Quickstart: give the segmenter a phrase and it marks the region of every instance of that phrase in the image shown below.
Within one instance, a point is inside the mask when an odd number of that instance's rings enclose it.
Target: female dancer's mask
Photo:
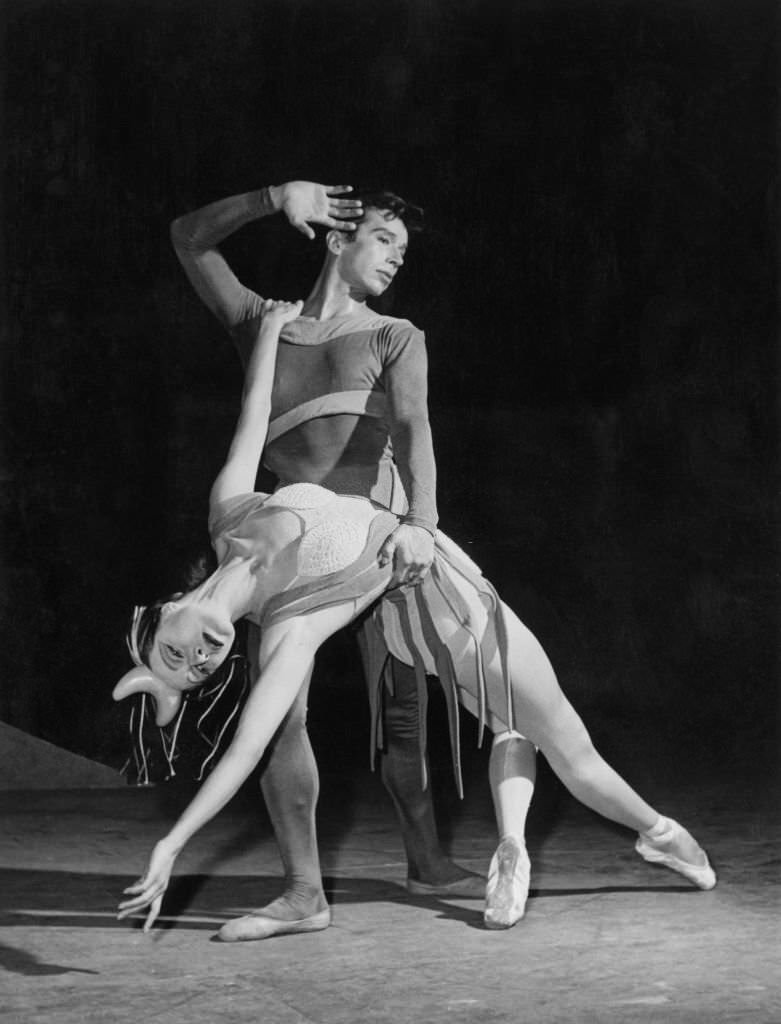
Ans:
[[[134,616],[127,639],[127,645],[135,667],[127,672],[114,687],[112,695],[116,702],[136,693],[148,693],[153,697],[155,704],[155,723],[161,727],[167,725],[172,721],[180,707],[184,694],[195,688],[199,684],[185,683],[178,686],[155,675],[149,667],[143,663],[138,644],[138,630],[144,608],[138,605],[134,610]]]
[[[155,703],[155,724],[161,727],[167,725],[172,721],[180,707],[184,693],[194,688],[192,684],[186,684],[180,689],[154,675],[146,665],[139,664],[125,674],[115,686],[112,692],[113,699],[118,701],[137,693],[143,692],[151,695]]]

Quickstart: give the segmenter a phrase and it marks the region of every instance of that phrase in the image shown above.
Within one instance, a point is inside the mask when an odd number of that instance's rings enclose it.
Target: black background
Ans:
[[[7,1],[3,6],[4,224],[2,654],[0,718],[75,751],[118,765],[124,760],[126,708],[112,705],[109,689],[129,664],[122,640],[132,605],[168,590],[168,572],[184,552],[205,542],[206,499],[236,413],[241,374],[229,341],[189,288],[167,240],[170,219],[209,200],[293,178],[391,187],[426,207],[428,230],[411,248],[406,269],[381,309],[411,319],[427,331],[442,528],[465,547],[544,642],[566,688],[603,744],[647,753],[665,741],[708,770],[774,769],[778,718],[778,462],[776,304],[778,25],[774,2],[438,0]],[[326,649],[313,699],[312,729],[325,767],[364,747],[366,707],[352,642],[338,638]],[[225,249],[245,283],[278,297],[302,297],[316,272],[321,252],[277,219],[245,228]]]

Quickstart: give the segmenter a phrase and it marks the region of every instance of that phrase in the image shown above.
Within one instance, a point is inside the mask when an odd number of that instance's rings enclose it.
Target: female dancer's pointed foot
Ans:
[[[523,917],[528,896],[530,880],[530,862],[524,843],[512,836],[506,836],[500,843],[491,861],[486,890],[486,901],[484,915],[485,926],[490,929],[506,929],[511,927]]]
[[[331,912],[323,896],[306,906],[284,895],[266,906],[249,914],[227,922],[217,933],[217,938],[223,942],[256,941],[275,936],[323,930],[331,924]]]
[[[652,837],[647,833],[640,833],[635,846],[636,851],[648,862],[667,867],[681,874],[700,889],[709,890],[716,886],[716,876],[705,852],[687,830],[674,820],[666,818],[667,827],[661,834]]]

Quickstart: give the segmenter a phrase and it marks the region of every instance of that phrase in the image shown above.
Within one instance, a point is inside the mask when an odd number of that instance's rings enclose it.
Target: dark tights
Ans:
[[[416,679],[413,668],[391,658],[394,689],[393,696],[386,689],[383,699],[385,748],[379,755],[382,780],[392,799],[400,823],[408,864],[408,876],[414,880],[436,883],[450,881],[465,873],[453,865],[445,856],[440,845],[435,819],[430,785],[423,791],[421,781],[421,765],[418,734],[418,716],[419,710]],[[426,775],[430,780],[430,768],[426,759]]]

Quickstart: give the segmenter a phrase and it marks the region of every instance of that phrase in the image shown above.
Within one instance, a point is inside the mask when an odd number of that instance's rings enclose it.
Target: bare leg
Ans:
[[[508,731],[495,736],[489,763],[489,776],[500,841],[489,867],[484,918],[487,928],[498,929],[510,927],[523,917],[529,890],[531,867],[526,849],[525,834],[526,821],[536,778],[536,751],[533,744],[516,732]]]
[[[293,932],[327,927],[331,917],[323,889],[316,832],[315,814],[319,791],[319,774],[306,728],[306,713],[311,672],[269,747],[269,758],[261,774],[260,783],[267,810],[271,821],[285,874],[283,893],[270,903],[245,916],[229,922],[219,931],[221,941],[254,940]],[[259,635],[253,625],[250,632],[250,642]],[[258,660],[256,655],[250,662],[253,669]]]
[[[393,658],[392,663],[394,693],[384,692],[385,749],[381,755],[381,777],[394,805],[400,824],[408,865],[407,887],[413,895],[454,896],[482,898],[484,890],[484,878],[457,865],[443,852],[437,831],[430,785],[424,790],[421,785],[421,768],[418,738],[419,730],[419,710],[416,679],[414,669]],[[427,778],[432,777],[427,762]]]
[[[316,832],[315,815],[319,791],[318,769],[306,727],[306,715],[309,684],[308,679],[270,746],[270,758],[261,775],[261,788],[274,831],[285,873],[285,892],[276,902],[284,916],[286,908],[292,917],[304,917],[324,909],[327,905],[323,891]]]
[[[328,909],[323,889],[316,834],[315,815],[319,791],[319,774],[306,727],[307,700],[311,676],[311,671],[269,747],[269,757],[260,777],[261,790],[271,822],[285,873],[283,893],[269,904],[225,925],[218,934],[223,941],[265,938],[291,929],[280,929],[280,922],[300,922]],[[251,623],[248,630],[248,658],[251,680],[259,678],[260,629]]]
[[[505,732],[494,737],[489,764],[489,777],[499,837],[512,836],[524,843],[526,822],[536,779],[536,751],[534,745],[516,732]]]
[[[583,723],[560,688],[552,668],[539,642],[505,605],[514,706],[526,735],[540,746],[552,768],[572,794],[597,813],[641,833],[636,848],[646,860],[672,868],[703,889],[712,888],[716,880],[704,852],[690,834],[677,823],[663,817],[639,796],[598,754]],[[511,927],[523,914],[528,886],[528,859],[522,846],[511,833],[515,813],[511,805],[517,794],[524,798],[523,770],[515,762],[514,740],[501,745],[497,740],[492,757],[492,786],[500,829],[508,832],[497,850],[489,872],[485,920],[489,927]]]
[[[505,613],[508,629],[514,706],[523,731],[542,750],[554,771],[574,796],[597,813],[637,831],[644,831],[654,827],[660,814],[642,799],[598,754],[582,721],[561,690],[552,667],[539,642],[505,605]]]
[[[317,766],[306,729],[306,707],[312,666],[310,665],[298,694],[269,746],[270,758],[261,776],[261,785],[285,872],[285,887],[282,895],[267,905],[224,925],[218,934],[221,941],[241,941],[262,939],[275,935],[326,928],[330,922],[330,913],[323,889],[316,835],[315,813],[319,790]],[[314,628],[313,649],[338,626],[330,628],[331,619],[335,623],[347,612],[328,608],[323,625]],[[258,651],[265,651],[259,643],[260,633],[251,626],[249,638],[249,658],[252,677],[259,678]],[[314,627],[318,616],[309,616],[309,625]]]

